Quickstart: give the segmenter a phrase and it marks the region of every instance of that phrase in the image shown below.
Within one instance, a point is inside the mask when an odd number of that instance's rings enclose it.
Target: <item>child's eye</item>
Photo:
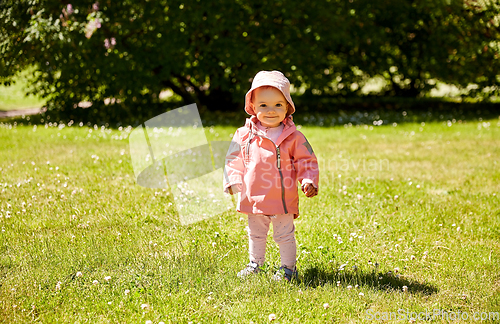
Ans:
[[[277,107],[281,107],[283,105],[279,103],[278,102]]]
[[[261,104],[260,107],[266,107],[266,104]]]

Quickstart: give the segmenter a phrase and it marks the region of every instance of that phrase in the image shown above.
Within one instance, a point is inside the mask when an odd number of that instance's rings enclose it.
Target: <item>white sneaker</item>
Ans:
[[[251,261],[249,264],[247,264],[245,268],[239,272],[238,271],[237,277],[242,278],[243,278],[249,275],[258,273],[261,271],[259,265],[256,263]]]
[[[280,267],[278,271],[274,274],[273,279],[277,281],[279,281],[283,280],[283,278],[287,280],[289,283],[292,279],[297,280],[298,278],[298,273],[296,269],[294,270],[284,267]]]

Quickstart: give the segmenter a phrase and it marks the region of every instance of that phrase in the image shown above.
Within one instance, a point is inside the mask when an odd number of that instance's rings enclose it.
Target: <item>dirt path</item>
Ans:
[[[46,108],[32,108],[28,109],[16,110],[4,111],[0,111],[0,118],[16,117],[24,115],[26,116],[29,115],[35,115],[41,113],[41,112],[46,110]]]

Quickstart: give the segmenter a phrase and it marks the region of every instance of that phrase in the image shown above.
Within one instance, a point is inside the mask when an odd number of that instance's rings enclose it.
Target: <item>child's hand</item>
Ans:
[[[231,185],[231,186],[227,188],[227,192],[232,195],[237,194],[235,193],[241,192],[241,184],[237,184],[235,185]]]
[[[309,197],[313,197],[317,195],[318,193],[318,189],[314,187],[311,183],[307,183],[302,186],[302,190],[308,198]]]

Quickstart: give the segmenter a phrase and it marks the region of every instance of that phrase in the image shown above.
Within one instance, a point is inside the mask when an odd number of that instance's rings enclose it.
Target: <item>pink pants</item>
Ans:
[[[260,214],[248,214],[249,254],[250,260],[260,265],[264,264],[265,258],[266,244],[270,223],[273,222],[273,236],[274,240],[279,246],[281,261],[281,265],[290,269],[295,269],[296,261],[296,242],[294,233],[295,227],[293,222],[294,216],[293,214],[282,214],[271,216],[267,216]]]

